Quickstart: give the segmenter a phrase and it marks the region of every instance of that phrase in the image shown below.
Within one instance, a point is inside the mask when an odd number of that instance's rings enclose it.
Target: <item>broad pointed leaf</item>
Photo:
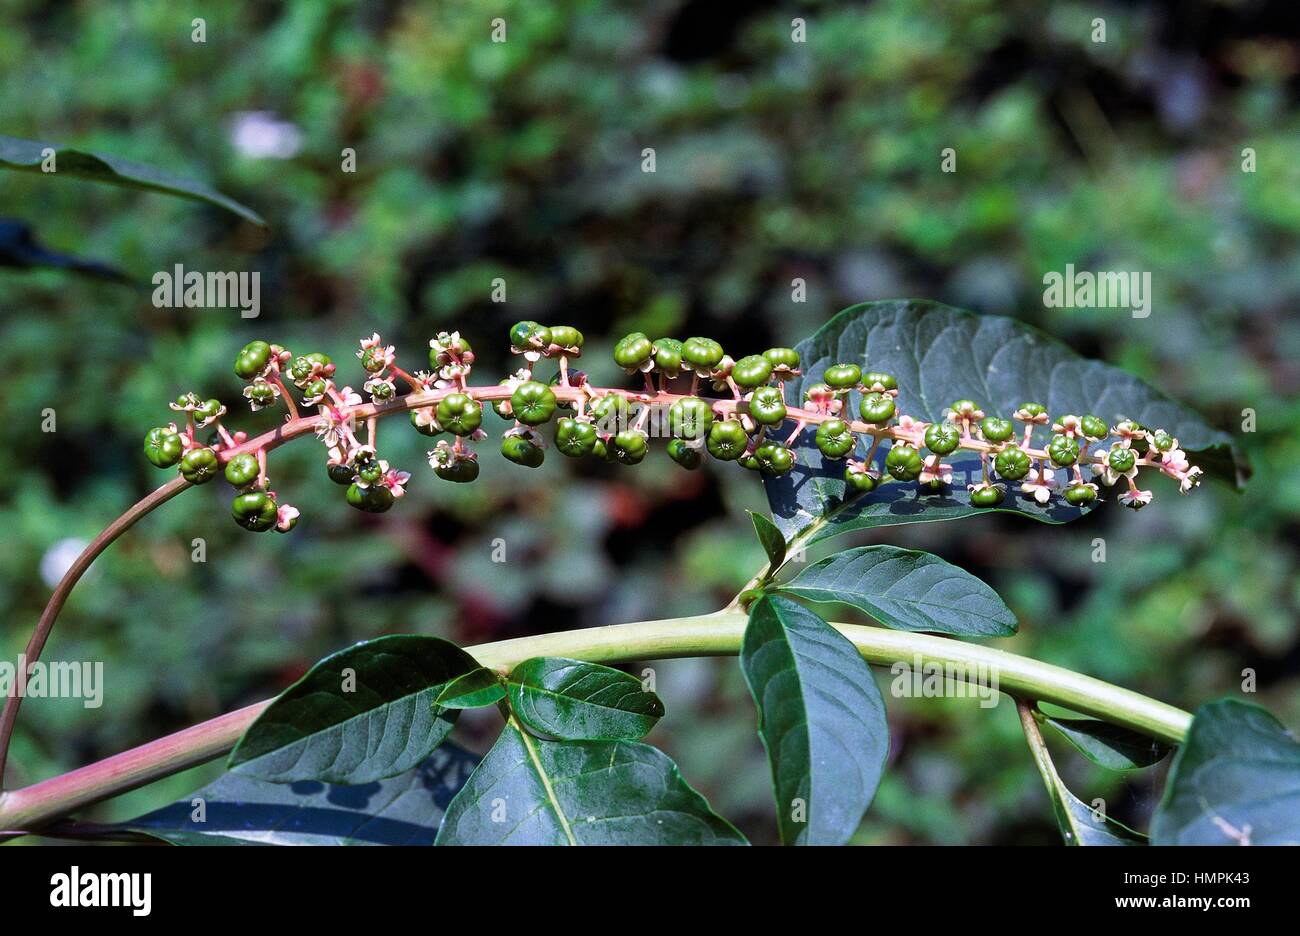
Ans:
[[[1174,759],[1166,789],[1152,824],[1152,837],[1155,844],[1182,845],[1300,845],[1300,745],[1293,734],[1265,709],[1230,698],[1202,705],[1196,712],[1187,736]]]
[[[928,301],[893,300],[860,304],[846,309],[798,346],[804,375],[786,383],[787,399],[800,399],[803,385],[819,381],[827,366],[843,362],[894,374],[899,385],[898,411],[929,422],[941,418],[943,409],[959,398],[974,399],[989,413],[1009,417],[1023,401],[1041,401],[1052,415],[1093,413],[1112,422],[1124,416],[1173,433],[1194,462],[1208,473],[1240,484],[1249,474],[1249,466],[1225,433],[1212,429],[1197,415],[1131,375],[1115,367],[1079,357],[1064,344],[1012,318],[978,315]],[[843,532],[884,525],[960,518],[988,510],[971,506],[967,485],[981,480],[978,458],[953,458],[953,482],[943,494],[924,493],[913,483],[888,482],[870,494],[848,496],[842,477],[844,461],[822,459],[809,428],[798,439],[798,464],[790,474],[764,479],[773,518],[788,540],[800,532],[809,544]],[[1055,523],[1075,519],[1083,513],[1056,497],[1045,507],[1019,494],[1012,484],[1000,509]],[[855,414],[859,395],[853,392],[849,402]]]
[[[862,610],[889,628],[912,631],[926,631],[968,636],[1007,636],[1017,632],[1017,618],[994,591],[980,579],[932,554],[885,545],[848,549],[807,567],[779,590],[814,601],[843,603]]]
[[[1056,729],[1092,762],[1112,770],[1131,770],[1151,766],[1164,758],[1172,748],[1141,734],[1097,719],[1081,718],[1061,718],[1045,716],[1044,720]]]
[[[335,786],[309,780],[287,785],[260,780],[238,773],[228,773],[183,800],[125,823],[104,828],[105,832],[123,831],[143,833],[178,845],[432,845],[446,808],[473,771],[478,758],[448,742],[414,768],[382,781],[352,786]]]
[[[202,183],[187,179],[158,168],[107,154],[96,153],[65,145],[0,136],[0,168],[44,174],[52,178],[64,177],[86,179],[120,186],[164,193],[218,206],[264,228],[267,224],[256,212]],[[43,166],[47,165],[47,151],[52,151],[54,171],[45,173]]]
[[[787,844],[844,844],[857,829],[875,793],[889,749],[889,733],[884,704],[869,668],[851,642],[811,611],[788,598],[767,595],[752,605],[740,655],[742,669],[759,712],[759,730],[772,770],[781,840]]]
[[[434,702],[436,707],[451,709],[463,709],[481,707],[492,705],[505,698],[506,692],[503,682],[496,672],[485,667],[479,667],[448,683]]]
[[[534,738],[512,717],[496,743],[447,810],[437,845],[718,845],[746,844],[741,833],[712,811],[706,800],[683,780],[674,762],[649,744],[626,741],[548,741]]]
[[[247,775],[282,783],[306,780],[361,784],[402,773],[425,759],[450,732],[455,713],[435,708],[434,702],[449,682],[480,667],[472,657],[448,641],[426,636],[395,635],[364,642],[321,660],[300,680],[280,695],[250,726],[230,756],[229,767]]]
[[[513,669],[507,681],[511,709],[523,724],[535,731],[551,737],[573,740],[636,740],[647,734],[664,714],[664,705],[655,693],[646,691],[638,679],[617,669],[578,660],[540,656],[524,661]]]
[[[1029,748],[1046,787],[1064,844],[1068,846],[1134,846],[1146,844],[1146,839],[1140,834],[1105,815],[1104,810],[1091,808],[1071,792],[1060,778],[1038,728],[1037,719],[1041,715],[1033,707],[1018,703],[1018,710]]]
[[[769,518],[759,513],[750,512],[757,537],[764,550],[769,562],[769,570],[776,570],[784,563],[786,554],[786,543],[783,534]]]

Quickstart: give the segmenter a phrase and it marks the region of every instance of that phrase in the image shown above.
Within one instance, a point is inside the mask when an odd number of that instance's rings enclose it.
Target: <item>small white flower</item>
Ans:
[[[278,507],[276,529],[281,532],[287,532],[295,526],[300,515],[299,510],[293,506],[285,504]]]
[[[1055,486],[1053,469],[1042,468],[1044,469],[1031,469],[1021,486],[1021,492],[1031,496],[1038,504],[1046,504],[1049,500]]]
[[[1128,506],[1134,509],[1139,509],[1151,502],[1152,496],[1152,491],[1143,491],[1133,488],[1122,493],[1118,499],[1121,504]]]

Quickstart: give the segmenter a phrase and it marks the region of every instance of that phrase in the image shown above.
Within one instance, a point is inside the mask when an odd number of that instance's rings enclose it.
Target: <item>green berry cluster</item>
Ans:
[[[1199,484],[1201,470],[1189,464],[1175,437],[1121,418],[1113,427],[1096,415],[1067,415],[1053,421],[1042,404],[1027,401],[1008,418],[986,414],[974,400],[956,400],[935,423],[921,421],[899,412],[896,377],[849,362],[826,367],[796,405],[786,399],[786,381],[801,374],[799,352],[777,347],[734,360],[713,338],[653,339],[641,332],[625,335],[612,348],[616,365],[644,377],[644,391],[594,387],[569,362],[582,354],[583,334],[572,326],[520,321],[509,329],[510,350],[523,358],[523,366],[493,387],[469,385],[475,353],[459,332],[442,332],[429,342],[429,370],[409,374],[397,366],[395,350],[374,333],[357,350],[370,403],[350,387],[335,384],[335,364],[324,352],[296,355],[280,345],[257,339],[241,348],[233,365],[252,410],[284,404],[293,430],[269,432],[252,441],[223,427],[226,408],[217,400],[185,392],[169,406],[185,420],[151,428],[143,441],[146,458],[160,468],[176,467],[187,483],[203,484],[222,474],[236,490],[231,512],[239,524],[252,531],[292,529],[299,514],[270,490],[266,454],[284,438],[312,429],[327,449],[327,477],[346,489],[345,501],[363,512],[385,512],[404,494],[410,474],[393,469],[376,451],[378,417],[405,411],[415,431],[438,440],[427,456],[437,477],[456,483],[474,482],[480,469],[472,443],[482,441],[484,402],[511,424],[500,439],[503,457],[523,467],[540,467],[551,444],[564,456],[633,465],[646,459],[652,430],[668,438],[667,455],[684,469],[698,469],[709,455],[772,476],[787,474],[797,462],[792,445],[807,428],[824,460],[844,460],[844,480],[851,493],[869,493],[887,480],[916,482],[932,491],[952,484],[952,467],[943,460],[964,449],[979,457],[982,480],[968,486],[972,504],[992,508],[1003,502],[1008,483],[1020,483],[1020,493],[1044,505],[1057,490],[1070,505],[1084,507],[1098,498],[1099,486],[1083,477],[1085,467],[1106,486],[1126,482],[1119,502],[1141,508],[1152,496],[1134,483],[1139,470],[1153,468],[1178,481],[1183,492]],[[533,373],[541,358],[556,359],[559,371],[546,380]],[[1032,447],[1034,429],[1051,424],[1049,440],[1043,450]],[[316,416],[299,417],[298,405],[317,408]],[[408,385],[409,395],[399,395],[398,380]],[[541,429],[554,420],[549,442]],[[288,385],[300,391],[296,405]],[[357,437],[363,419],[365,442]]]

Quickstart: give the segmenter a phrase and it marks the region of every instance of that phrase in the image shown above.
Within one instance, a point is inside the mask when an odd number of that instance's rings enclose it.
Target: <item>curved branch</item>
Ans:
[[[74,587],[95,559],[115,540],[151,511],[191,486],[184,478],[178,476],[155,490],[135,504],[101,532],[81,553],[56,586],[24,651],[24,664],[31,664],[38,660],[60,611]],[[21,695],[14,693],[7,698],[0,716],[0,790],[2,790],[8,750],[21,702]]]
[[[954,639],[859,625],[833,624],[858,648],[868,662],[880,665],[937,665],[992,680],[1003,693],[1049,702],[1126,727],[1170,743],[1180,743],[1191,723],[1190,713],[1108,683],[1012,653]],[[212,759],[228,751],[268,704],[269,700],[243,708],[58,777],[0,795],[0,830],[33,830],[78,809]],[[533,656],[562,656],[609,664],[651,659],[731,655],[738,654],[748,616],[742,612],[725,611],[703,616],[631,623],[511,639],[467,648],[482,664],[504,673]]]

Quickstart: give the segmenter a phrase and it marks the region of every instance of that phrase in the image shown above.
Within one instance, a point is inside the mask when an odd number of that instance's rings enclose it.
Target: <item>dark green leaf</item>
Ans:
[[[436,709],[433,703],[450,681],[480,667],[474,659],[450,642],[433,637],[396,635],[364,642],[320,660],[305,676],[275,699],[249,728],[230,756],[229,767],[248,775],[281,783],[308,780],[361,784],[404,772],[425,759],[450,731],[455,713]]]
[[[1068,846],[1134,846],[1147,844],[1145,837],[1108,817],[1102,809],[1095,810],[1076,797],[1065,785],[1056,769],[1038,728],[1035,709],[1025,704],[1018,704],[1018,710],[1029,748],[1048,792],[1054,814],[1064,842]]]
[[[968,636],[1009,636],[1017,631],[1018,620],[995,592],[978,578],[932,554],[885,545],[849,549],[810,565],[780,590],[815,601],[844,603],[862,610],[889,628],[912,631],[927,631]]]
[[[1174,759],[1164,795],[1152,823],[1152,839],[1158,845],[1300,845],[1300,743],[1266,709],[1230,698],[1203,705],[1197,710],[1187,736]]]
[[[764,515],[751,511],[751,516],[757,537],[764,550],[769,562],[769,570],[774,571],[782,565],[785,559],[786,551],[786,544],[785,539],[781,532],[771,520]]]
[[[700,845],[745,844],[743,836],[724,819],[713,813],[705,799],[684,781],[673,761],[649,744],[625,741],[546,741],[531,736],[512,717],[495,745],[450,805],[436,843],[440,845]]]
[[[640,681],[628,674],[609,667],[572,659],[541,657],[524,661],[513,669],[507,681],[511,709],[524,725],[547,736],[575,740],[600,740],[639,739],[649,732],[664,713],[664,705],[655,693],[645,691]]]
[[[447,807],[469,777],[478,758],[448,742],[415,767],[383,781],[353,786],[334,786],[306,780],[289,785],[260,780],[238,773],[227,773],[208,786],[175,803],[104,831],[140,832],[179,845],[431,845]]]
[[[889,733],[883,701],[869,668],[853,644],[811,611],[787,598],[763,595],[751,608],[740,657],[742,669],[759,712],[759,731],[771,764],[782,841],[787,844],[844,844],[856,831],[878,785],[889,748]]]
[[[463,709],[481,707],[492,705],[505,698],[506,692],[502,681],[496,672],[485,667],[480,667],[449,682],[434,702],[436,707],[451,709]]]
[[[1130,770],[1151,766],[1165,757],[1172,748],[1141,734],[1097,719],[1079,718],[1057,718],[1045,715],[1045,720],[1055,728],[1089,759],[1100,766],[1113,770]]]
[[[989,413],[1008,417],[1023,401],[1041,401],[1053,415],[1094,413],[1112,422],[1123,416],[1170,431],[1205,472],[1239,483],[1249,474],[1249,467],[1228,436],[1211,428],[1195,414],[1119,368],[1082,358],[1063,344],[1033,328],[1006,317],[977,315],[935,303],[911,300],[863,303],[846,309],[798,346],[804,375],[786,383],[787,399],[800,399],[803,384],[818,381],[826,367],[843,361],[894,374],[899,384],[898,410],[919,419],[935,421],[954,400],[967,397],[981,403]],[[851,530],[885,525],[957,518],[988,511],[970,505],[967,484],[980,481],[978,458],[956,458],[952,485],[942,494],[923,493],[915,483],[886,482],[875,492],[846,499],[842,461],[824,460],[806,429],[797,444],[799,464],[787,475],[764,479],[774,519],[788,541],[801,531],[809,544]],[[1011,485],[1001,509],[1049,522],[1067,522],[1083,514],[1056,497],[1045,507],[1021,495]],[[856,414],[858,397],[855,390],[849,403]]]
[[[105,154],[95,153],[64,145],[0,136],[0,168],[45,174],[52,178],[73,177],[173,195],[218,206],[264,228],[267,224],[256,212],[204,184],[183,178],[152,166]],[[42,168],[47,148],[53,151],[55,172],[43,173]]]

